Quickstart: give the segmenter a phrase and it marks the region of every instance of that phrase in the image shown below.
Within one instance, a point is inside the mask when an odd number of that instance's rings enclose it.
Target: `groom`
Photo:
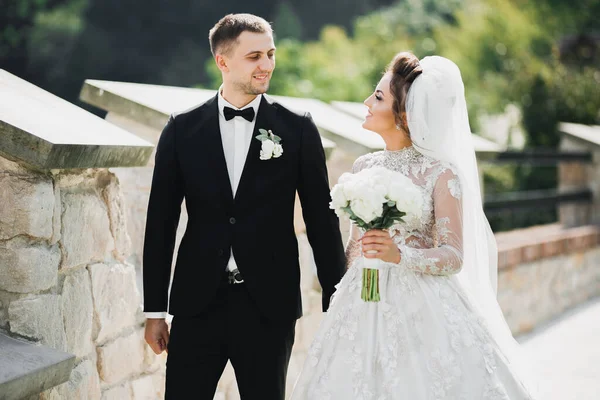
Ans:
[[[323,288],[323,311],[328,308],[330,296],[345,270],[345,261],[337,217],[329,207],[329,187],[324,153],[318,131],[309,114],[292,112],[265,95],[275,64],[275,49],[271,26],[262,18],[247,14],[233,14],[223,18],[210,30],[209,39],[212,53],[224,80],[218,93],[204,104],[171,116],[159,139],[147,217],[143,260],[144,310],[147,316],[145,338],[157,355],[168,348],[166,387],[166,399],[213,399],[218,381],[228,360],[232,363],[241,396],[245,400],[284,400],[286,374],[294,338],[296,320],[302,315],[298,247],[294,227],[295,196],[298,191],[308,237],[314,253],[319,280]],[[184,198],[189,219],[178,253],[169,300],[168,292],[176,231]],[[168,301],[173,318],[170,335],[165,320]]]

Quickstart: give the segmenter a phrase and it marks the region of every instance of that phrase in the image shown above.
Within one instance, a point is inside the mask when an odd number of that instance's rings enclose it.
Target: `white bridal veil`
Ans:
[[[409,131],[414,147],[423,154],[442,161],[446,161],[456,168],[462,187],[463,267],[458,276],[487,323],[489,329],[510,363],[519,370],[522,378],[525,367],[518,347],[505,320],[497,300],[497,261],[498,253],[495,239],[487,219],[483,211],[476,158],[471,136],[464,91],[464,87],[459,68],[450,60],[437,56],[430,56],[419,61],[424,72],[415,79],[408,93],[406,109]]]

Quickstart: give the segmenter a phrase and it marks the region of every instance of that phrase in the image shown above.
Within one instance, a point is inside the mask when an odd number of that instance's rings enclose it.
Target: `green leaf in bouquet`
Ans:
[[[268,140],[270,139],[268,135],[267,133],[267,135],[263,134],[256,136],[255,138],[260,141],[262,142],[263,141]]]
[[[383,208],[383,212],[381,217],[373,221],[373,226],[378,229],[388,229],[396,223],[402,222],[402,217],[406,214],[400,211],[394,206],[390,206],[386,203]]]
[[[260,128],[259,131],[259,133],[268,137],[269,136],[269,132],[267,130]]]
[[[278,136],[274,134],[273,133],[272,138],[273,142],[278,144],[279,143],[281,142],[281,138]]]
[[[387,206],[392,207],[394,207],[396,204],[396,202],[392,200],[391,200],[387,202]]]
[[[347,205],[347,206],[341,208],[341,210],[349,216],[349,218],[351,218],[356,217],[350,206],[351,205]]]
[[[361,219],[360,218],[357,222],[357,224],[360,228],[364,230],[369,230],[373,228],[369,225],[371,224],[366,223]]]

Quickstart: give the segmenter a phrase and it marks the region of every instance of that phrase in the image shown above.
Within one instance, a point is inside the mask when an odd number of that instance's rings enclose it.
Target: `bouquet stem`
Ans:
[[[380,302],[379,279],[379,269],[363,268],[362,285],[361,298],[366,302]]]

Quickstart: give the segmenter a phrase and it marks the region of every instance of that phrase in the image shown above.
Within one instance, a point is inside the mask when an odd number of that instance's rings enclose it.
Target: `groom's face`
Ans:
[[[223,75],[224,81],[230,85],[236,92],[251,95],[258,95],[264,93],[268,90],[270,81],[275,65],[275,48],[272,33],[256,33],[245,31],[240,34],[237,40],[228,53],[222,56],[227,66]]]

